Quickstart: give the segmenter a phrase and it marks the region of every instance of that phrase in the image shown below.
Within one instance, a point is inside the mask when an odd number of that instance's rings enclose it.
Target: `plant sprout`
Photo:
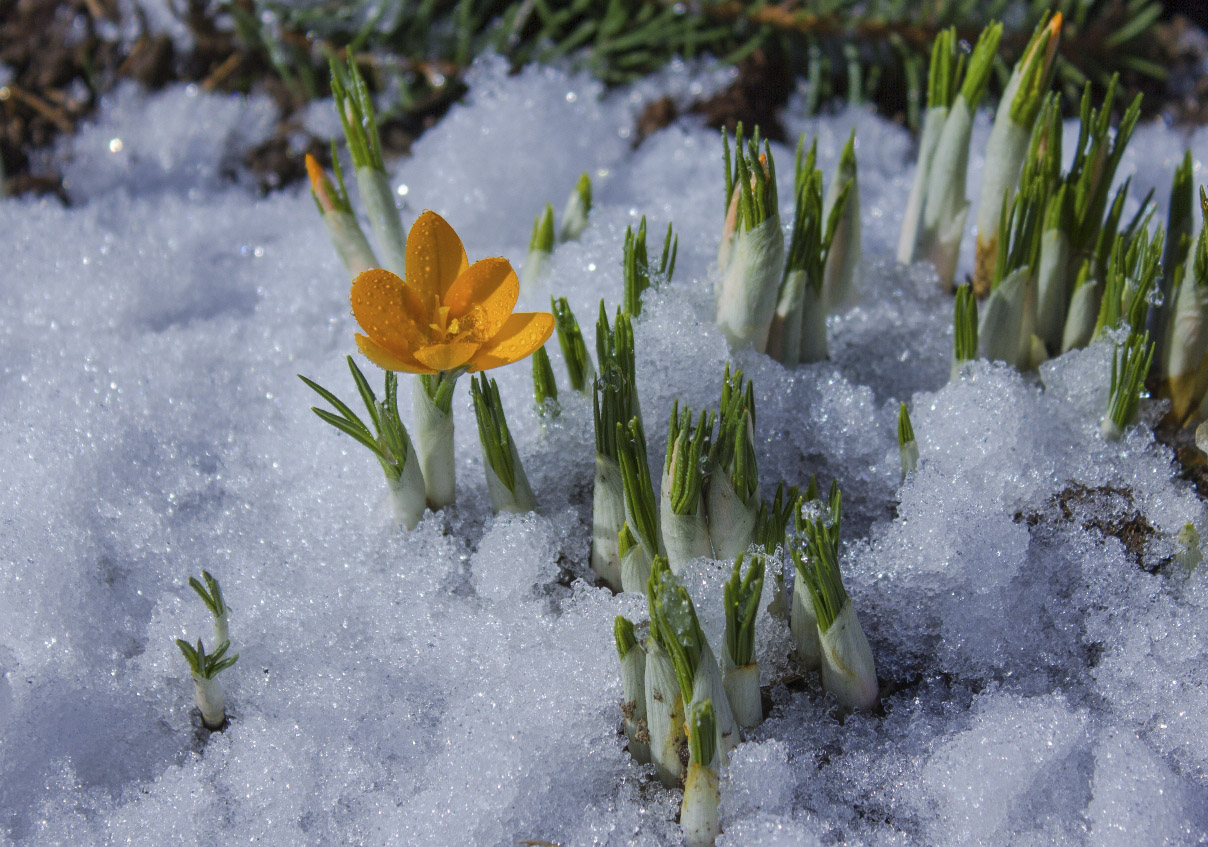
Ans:
[[[496,381],[480,374],[477,379],[471,380],[471,393],[484,459],[484,469],[494,512],[524,513],[536,510],[537,504],[518,454],[507,423]]]

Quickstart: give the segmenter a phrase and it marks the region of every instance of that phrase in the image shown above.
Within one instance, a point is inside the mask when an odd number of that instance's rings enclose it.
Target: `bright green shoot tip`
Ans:
[[[555,417],[559,415],[558,396],[557,386],[550,360],[543,346],[532,355],[532,371],[534,386],[535,405],[539,416],[546,416]]]
[[[1003,28],[1001,23],[993,22],[982,31],[970,57],[965,77],[961,86],[960,93],[971,110],[975,109],[985,92],[998,52],[998,47]]]
[[[754,535],[755,542],[762,545],[765,553],[771,555],[785,544],[787,527],[795,509],[799,508],[799,493],[796,486],[787,489],[782,481],[778,485],[774,499],[770,503],[766,500],[762,503],[757,517]]]
[[[727,650],[734,665],[740,668],[755,661],[755,623],[762,591],[766,565],[764,554],[756,553],[749,556],[749,568],[742,574],[744,555],[740,554],[736,559],[731,576],[724,586],[724,603],[726,619],[725,637]]]
[[[471,380],[471,394],[481,443],[485,457],[494,473],[509,491],[514,490],[516,480],[515,451],[502,404],[497,383],[493,378],[489,380],[484,373]]]
[[[595,368],[589,354],[578,323],[565,298],[551,298],[551,309],[555,319],[555,327],[560,348],[562,352],[572,389],[581,393],[587,393],[591,381],[595,374]]]
[[[958,287],[956,292],[954,322],[954,360],[957,364],[973,360],[977,357],[978,341],[978,315],[976,299],[971,285],[963,285]]]
[[[646,439],[640,419],[635,416],[625,425],[618,422],[616,428],[617,456],[622,476],[627,518],[631,531],[635,533],[645,549],[653,554],[660,550],[660,534],[658,512],[648,460]]]
[[[1148,333],[1140,334],[1133,330],[1123,344],[1117,344],[1113,355],[1108,413],[1102,422],[1101,433],[1106,440],[1118,440],[1122,437],[1124,429],[1134,421],[1153,357],[1155,345],[1150,342]]]
[[[331,392],[304,376],[299,375],[300,379],[333,407],[337,413],[312,406],[312,410],[322,420],[355,439],[375,455],[388,479],[398,482],[405,469],[408,455],[413,452],[409,435],[399,416],[397,404],[397,374],[387,371],[385,377],[385,398],[380,402],[362,372],[350,355],[347,361],[355,383],[372,425],[372,429],[344,403]],[[448,395],[451,402],[453,380],[449,380]]]
[[[215,618],[220,618],[226,615],[227,609],[218,581],[207,571],[203,570],[202,575],[205,586],[194,577],[190,577],[188,581],[189,586],[195,591],[207,608]]]
[[[810,595],[821,633],[827,632],[847,601],[847,596],[838,566],[841,518],[841,497],[838,493],[838,489],[833,487],[830,510],[832,519],[829,523],[824,515],[806,519],[804,527],[806,543],[804,555],[798,549],[793,550],[794,563],[799,577]]]
[[[202,640],[199,638],[195,647],[182,639],[176,639],[176,644],[188,663],[194,677],[207,680],[212,679],[220,672],[234,665],[239,657],[238,654],[223,658],[230,646],[229,641],[222,642],[213,653],[207,655]]]
[[[915,442],[915,436],[908,411],[907,406],[905,402],[901,402],[900,407],[897,426],[897,435],[899,447],[903,447],[909,443]]]
[[[551,205],[547,203],[542,212],[536,216],[530,240],[530,251],[552,252],[554,244],[554,213]]]
[[[714,415],[701,411],[695,429],[692,424],[692,410],[687,408],[680,411],[677,399],[673,405],[669,427],[668,444],[664,467],[664,476],[669,482],[671,487],[670,502],[675,515],[694,514],[699,506],[704,478],[703,460],[709,453],[711,436],[714,424]]]
[[[673,274],[678,247],[678,236],[674,234],[673,225],[669,223],[663,245],[663,250],[656,272],[652,272],[647,249],[647,221],[643,215],[636,234],[627,226],[623,252],[624,310],[634,317],[640,316],[642,295],[653,284],[670,281]]]
[[[628,653],[637,645],[637,640],[634,624],[623,616],[618,615],[614,621],[614,637],[619,658],[623,660]]]
[[[351,59],[343,65],[333,57],[330,61],[331,77],[331,87],[336,109],[340,117],[347,145],[356,168],[370,167],[378,171],[384,171],[384,164],[379,133],[370,93],[355,61]]]

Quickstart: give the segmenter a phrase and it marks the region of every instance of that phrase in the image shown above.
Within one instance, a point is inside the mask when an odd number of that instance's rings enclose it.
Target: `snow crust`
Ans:
[[[0,278],[0,464],[5,482],[0,549],[0,838],[7,844],[495,845],[530,841],[574,845],[679,844],[678,800],[625,752],[612,618],[645,619],[645,599],[593,587],[588,563],[593,455],[590,401],[570,392],[556,344],[549,347],[562,392],[562,417],[542,428],[534,411],[527,362],[494,373],[541,513],[492,518],[466,384],[455,395],[459,503],[407,533],[391,530],[380,469],[360,447],[314,418],[300,372],[352,400],[344,356],[354,351],[347,280],[305,190],[256,197],[225,170],[269,125],[269,105],[179,88],[148,97],[122,90],[72,143],[68,209],[51,200],[0,200],[7,266]],[[635,328],[641,396],[653,461],[661,463],[671,402],[715,406],[724,364],[731,360],[755,381],[762,487],[837,479],[845,492],[845,580],[875,652],[884,697],[882,713],[841,717],[812,677],[790,688],[787,627],[763,615],[758,650],[774,710],[735,752],[722,784],[722,845],[1108,845],[1204,843],[1208,816],[1208,582],[1169,563],[1185,523],[1208,535],[1206,510],[1145,424],[1110,445],[1097,436],[1109,378],[1109,348],[1096,346],[1047,363],[1038,378],[980,362],[949,384],[952,306],[926,265],[899,269],[891,261],[914,160],[906,131],[861,109],[807,120],[797,99],[784,118],[791,135],[818,133],[820,163],[828,179],[851,126],[857,127],[865,258],[860,302],[830,320],[832,360],[790,371],[758,354],[728,351],[711,309],[723,193],[718,134],[688,117],[632,147],[633,114],[664,91],[681,98],[724,81],[725,72],[680,69],[637,88],[607,94],[591,79],[535,67],[509,77],[500,61],[480,61],[467,95],[393,170],[407,226],[424,207],[445,215],[474,259],[499,254],[522,263],[533,217],[547,201],[559,211],[579,172],[592,173],[596,207],[580,241],[560,246],[522,308],[547,309],[549,295],[568,296],[590,345],[601,295],[616,310],[624,229],[646,214],[653,234],[673,220],[681,241],[675,282],[650,292]],[[223,674],[232,721],[222,734],[202,731],[175,638],[211,638],[207,613],[185,583],[206,568],[223,583],[238,664]],[[1172,168],[1189,145],[1203,182],[1208,133],[1140,126],[1120,170],[1164,207]],[[684,575],[711,641],[720,645],[722,563],[696,561]],[[894,425],[900,400],[909,403],[922,461],[901,485]],[[1130,520],[1152,528],[1132,551],[1102,527]],[[989,120],[977,120],[969,183],[975,195]],[[783,180],[791,170],[791,146],[773,145]]]

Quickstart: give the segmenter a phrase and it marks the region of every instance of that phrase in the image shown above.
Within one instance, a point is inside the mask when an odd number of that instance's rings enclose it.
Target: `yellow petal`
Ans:
[[[554,329],[554,315],[547,313],[516,313],[509,317],[500,331],[472,357],[470,372],[485,370],[503,366],[520,360],[532,354],[549,339]]]
[[[357,334],[356,339],[358,350],[372,362],[385,370],[417,374],[432,374],[435,370],[425,366],[407,356],[400,356],[386,350],[375,343],[371,338]]]
[[[405,260],[407,284],[416,291],[426,304],[434,300],[438,303],[442,301],[445,293],[453,283],[468,267],[468,260],[460,239],[450,225],[435,212],[425,211],[415,222],[408,235]]]
[[[354,280],[350,296],[353,315],[367,335],[381,347],[397,355],[406,355],[409,351],[426,344],[429,335],[425,327],[427,321],[422,308],[415,295],[397,275],[381,268],[361,272]]]
[[[515,272],[507,260],[500,258],[488,258],[475,263],[458,277],[445,295],[444,304],[450,308],[450,317],[459,318],[473,314],[475,336],[481,341],[492,338],[502,327],[516,305],[519,291],[519,282]]]
[[[473,356],[480,346],[477,342],[451,342],[447,343],[436,344],[421,348],[415,351],[415,358],[424,365],[436,371],[445,371],[460,368]]]

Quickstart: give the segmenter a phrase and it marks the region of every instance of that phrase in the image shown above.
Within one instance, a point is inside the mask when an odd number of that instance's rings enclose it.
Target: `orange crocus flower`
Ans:
[[[366,270],[357,276],[351,288],[352,313],[367,335],[356,335],[357,346],[366,357],[385,370],[428,375],[448,371],[476,372],[511,364],[532,354],[548,340],[554,330],[554,317],[548,313],[513,313],[519,292],[519,280],[507,259],[487,258],[470,265],[460,238],[444,219],[427,210],[415,222],[406,241],[405,280],[385,269]]]

